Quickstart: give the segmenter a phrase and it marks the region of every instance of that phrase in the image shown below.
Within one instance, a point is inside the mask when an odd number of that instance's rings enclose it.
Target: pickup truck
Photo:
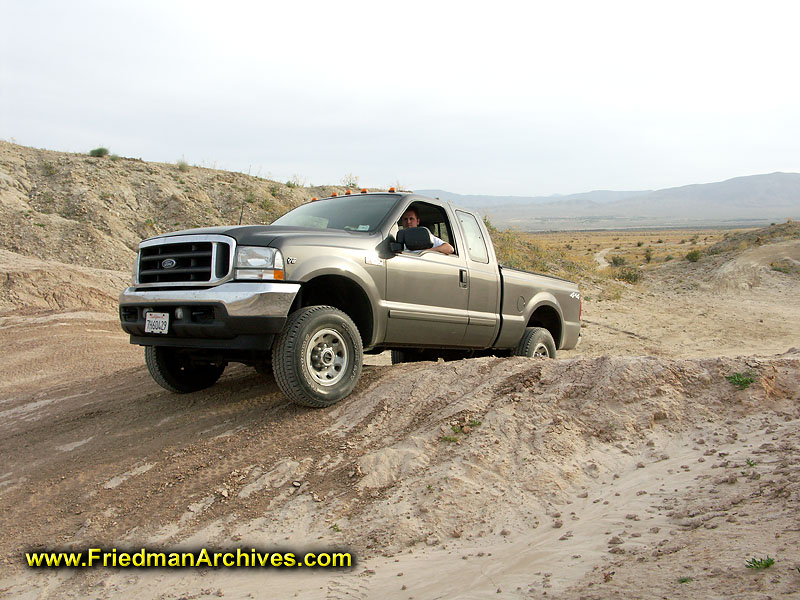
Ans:
[[[230,362],[240,362],[273,374],[281,391],[295,403],[315,407],[330,406],[352,392],[361,375],[363,355],[391,350],[393,363],[491,354],[554,357],[557,349],[575,348],[580,338],[581,298],[575,282],[499,266],[485,225],[477,214],[446,202],[405,192],[364,192],[335,196],[306,203],[281,216],[270,225],[233,226],[196,229],[160,235],[141,242],[133,273],[133,285],[122,292],[118,303],[121,325],[134,343],[145,347],[145,361],[152,378],[167,390],[180,393],[193,392],[214,385]],[[416,209],[420,227],[402,228],[399,218],[411,208]],[[452,255],[432,250],[434,235],[454,248]]]

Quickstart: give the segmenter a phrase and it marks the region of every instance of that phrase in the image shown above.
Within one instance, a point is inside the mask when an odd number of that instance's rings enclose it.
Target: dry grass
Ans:
[[[499,261],[503,265],[523,270],[553,275],[573,280],[580,280],[588,276],[593,277],[598,275],[596,266],[591,256],[584,256],[559,246],[540,241],[535,234],[523,233],[511,230],[500,231],[493,226],[490,221],[485,220],[488,229]]]
[[[687,254],[697,250],[701,256],[722,252],[722,248],[737,250],[765,242],[800,236],[800,225],[789,223],[763,229],[673,229],[637,231],[625,230],[540,232],[501,231],[486,222],[500,263],[515,268],[562,277],[579,283],[585,296],[601,300],[619,300],[631,285],[636,285],[648,271],[671,261],[684,261]],[[604,258],[614,266],[599,269],[594,256],[603,249],[609,249]]]
[[[642,230],[592,231],[570,231],[520,234],[529,237],[542,246],[563,249],[572,260],[592,259],[597,252],[610,248],[605,259],[611,264],[616,256],[618,264],[630,267],[651,267],[671,260],[682,259],[690,251],[695,249],[704,252],[713,245],[732,235],[751,230],[691,229]],[[649,253],[650,261],[646,260]]]

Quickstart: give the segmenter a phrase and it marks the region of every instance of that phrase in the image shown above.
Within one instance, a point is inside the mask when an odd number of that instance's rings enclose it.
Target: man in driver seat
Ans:
[[[407,209],[403,214],[401,218],[401,223],[404,228],[420,227],[420,223],[419,214],[416,208],[412,206]],[[431,233],[434,245],[431,249],[444,254],[454,254],[454,249],[452,245],[442,240]]]

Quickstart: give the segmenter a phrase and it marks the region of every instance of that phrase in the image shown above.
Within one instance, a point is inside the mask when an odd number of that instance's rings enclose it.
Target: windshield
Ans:
[[[376,230],[383,221],[398,199],[396,195],[360,195],[356,196],[345,196],[308,203],[293,210],[274,221],[271,225],[306,227],[321,229],[332,229],[367,232]]]

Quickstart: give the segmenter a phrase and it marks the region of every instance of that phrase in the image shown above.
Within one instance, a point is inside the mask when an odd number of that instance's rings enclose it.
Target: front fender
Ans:
[[[382,296],[385,291],[385,265],[383,259],[378,259],[376,253],[371,263],[367,263],[362,252],[360,255],[363,265],[353,257],[349,256],[325,255],[311,256],[300,259],[292,270],[290,276],[291,281],[303,284],[321,276],[330,275],[344,277],[359,286],[365,293],[369,301],[372,313],[373,332],[370,346],[376,343],[385,336],[386,318],[380,318],[378,310]]]

